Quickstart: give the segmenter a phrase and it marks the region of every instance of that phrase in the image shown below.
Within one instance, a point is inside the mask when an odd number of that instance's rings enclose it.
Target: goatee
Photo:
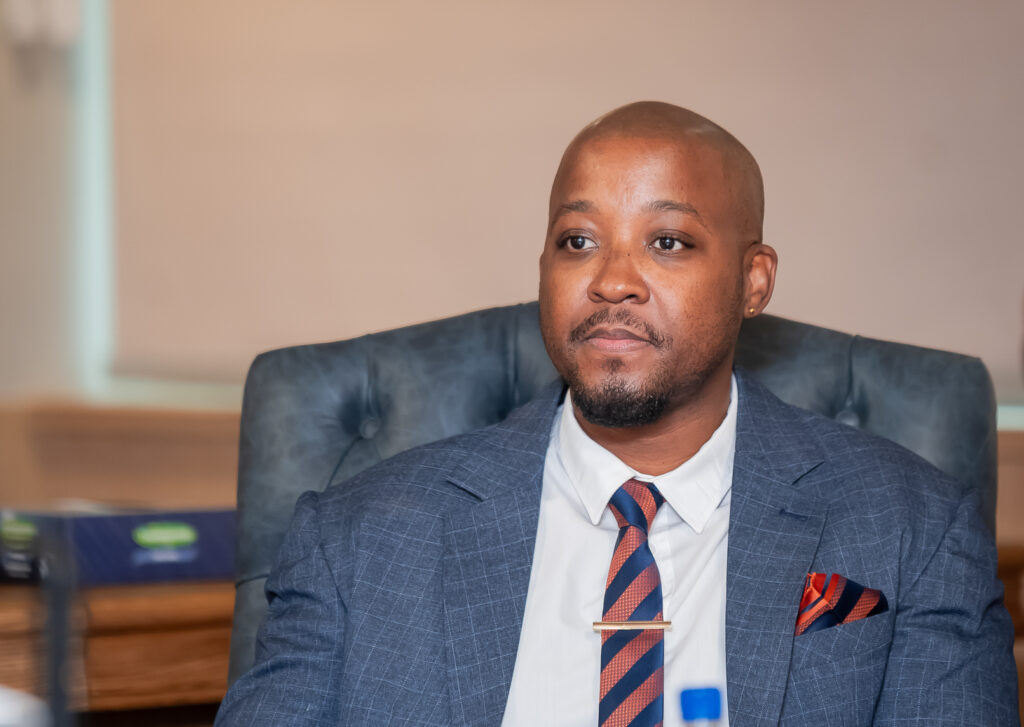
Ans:
[[[570,373],[568,380],[573,404],[578,412],[589,422],[598,426],[617,428],[637,427],[655,423],[662,415],[670,402],[670,392],[663,382],[656,382],[655,386],[640,390],[627,386],[624,382],[612,379],[595,388],[588,388],[582,385],[575,370]]]

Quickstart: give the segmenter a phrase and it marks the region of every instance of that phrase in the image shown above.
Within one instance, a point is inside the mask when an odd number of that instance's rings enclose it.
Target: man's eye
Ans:
[[[681,250],[690,246],[679,238],[663,235],[655,239],[653,243],[656,248],[663,251],[674,251]]]
[[[587,237],[580,235],[571,235],[563,239],[562,243],[564,247],[567,247],[573,250],[582,250],[594,247],[595,243]]]

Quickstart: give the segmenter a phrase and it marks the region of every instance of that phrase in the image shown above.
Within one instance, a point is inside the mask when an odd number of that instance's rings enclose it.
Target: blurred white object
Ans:
[[[21,46],[43,44],[59,47],[67,47],[72,45],[78,37],[81,24],[80,0],[1,0],[0,10],[5,28],[15,45]]]
[[[48,710],[44,702],[33,696],[4,687],[0,685],[0,727],[49,727],[51,722]]]

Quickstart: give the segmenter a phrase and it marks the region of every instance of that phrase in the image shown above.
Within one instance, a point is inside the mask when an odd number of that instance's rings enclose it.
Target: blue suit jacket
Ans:
[[[785,404],[740,371],[738,422],[728,549],[726,627],[728,706],[731,725],[1018,725],[1012,628],[995,574],[995,550],[972,497],[962,498],[962,486],[899,446]],[[555,386],[496,426],[402,453],[325,492],[303,494],[267,587],[270,611],[258,637],[256,666],[231,687],[218,716],[217,725],[500,725],[513,673],[535,542],[544,460],[560,390]],[[890,610],[863,620],[794,637],[795,621],[807,572],[838,573],[886,594]]]

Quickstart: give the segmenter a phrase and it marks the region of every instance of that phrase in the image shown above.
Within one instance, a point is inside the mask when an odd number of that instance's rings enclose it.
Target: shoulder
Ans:
[[[748,468],[764,459],[800,462],[806,474],[800,473],[794,486],[827,503],[833,520],[845,513],[852,518],[874,517],[873,528],[890,522],[894,526],[932,527],[949,523],[964,500],[972,497],[966,486],[905,447],[869,432],[783,402],[746,376],[740,400],[741,412],[737,435],[737,452],[754,450],[758,456],[743,455]]]
[[[393,456],[320,493],[306,493],[304,497],[313,501],[323,523],[339,519],[351,526],[353,518],[389,522],[399,517],[407,521],[436,519],[462,502],[484,499],[497,484],[521,478],[521,474],[542,470],[560,390],[557,385],[545,389],[534,399],[510,413],[504,420],[483,428],[416,447]]]
[[[966,494],[966,486],[910,450],[892,441],[863,430],[832,420],[812,412],[799,410],[809,431],[822,452],[824,469],[835,478],[847,483],[844,492],[848,494],[858,491],[869,497],[877,497],[890,502],[900,502],[911,508],[926,503],[955,509]]]
[[[905,596],[935,559],[936,552],[953,549],[981,567],[992,548],[992,537],[981,516],[979,495],[916,454],[894,442],[808,412],[803,415],[814,434],[824,456],[821,466],[807,478],[806,489],[828,505],[825,528],[818,555],[837,569],[866,574],[881,569],[892,575],[893,581],[874,575],[864,577],[886,586],[885,590],[899,599]]]
[[[821,450],[827,462],[838,472],[869,478],[875,476],[887,479],[893,478],[928,482],[932,493],[958,499],[962,493],[963,485],[911,450],[895,442],[862,429],[833,420],[816,413],[794,408]]]
[[[780,489],[821,515],[820,534],[810,572],[841,573],[855,581],[884,591],[892,604],[908,603],[920,591],[922,579],[939,553],[956,552],[961,561],[987,568],[994,564],[992,538],[981,518],[977,494],[901,445],[823,416],[756,395],[757,416],[746,420],[742,473],[734,479],[734,491],[741,486],[749,500],[765,480],[754,473],[767,471],[771,480],[789,483]],[[741,436],[737,434],[737,461],[741,458]],[[755,424],[765,431],[751,433]]]

